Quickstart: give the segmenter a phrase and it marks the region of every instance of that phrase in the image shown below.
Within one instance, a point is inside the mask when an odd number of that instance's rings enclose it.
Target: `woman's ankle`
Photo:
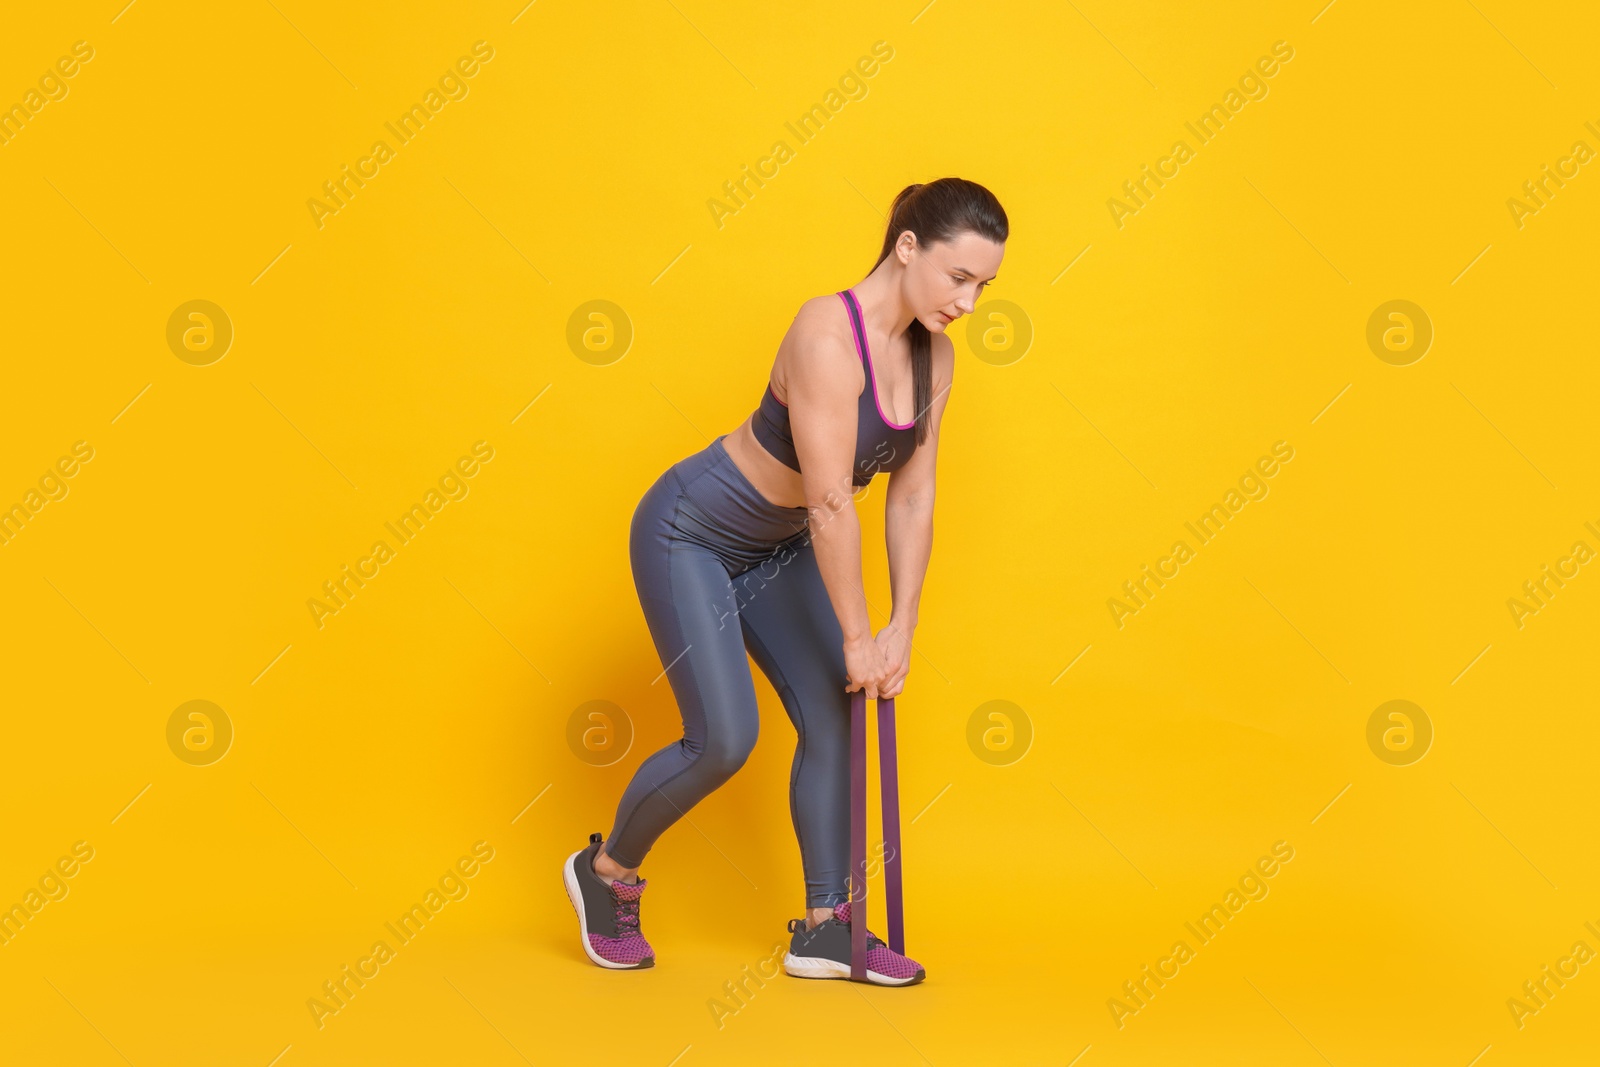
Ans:
[[[638,880],[638,868],[624,868],[608,855],[603,846],[597,853],[593,866],[596,874],[607,882],[614,880],[623,882],[627,884],[636,884]]]
[[[807,907],[806,929],[813,929],[822,922],[834,917],[834,906]]]

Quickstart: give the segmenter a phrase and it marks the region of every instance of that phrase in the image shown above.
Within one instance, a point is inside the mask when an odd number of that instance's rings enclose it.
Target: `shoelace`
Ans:
[[[888,947],[886,943],[868,930],[866,934],[867,949],[870,950],[875,947]],[[850,928],[853,922],[845,922],[840,920],[835,916],[830,920]]]
[[[615,911],[615,920],[621,934],[625,936],[629,933],[637,935],[640,927],[639,910],[640,900],[623,900],[613,887],[612,892]]]

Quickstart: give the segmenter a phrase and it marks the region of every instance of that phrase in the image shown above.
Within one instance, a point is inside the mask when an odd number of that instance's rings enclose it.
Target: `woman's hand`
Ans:
[[[844,645],[844,651],[848,681],[845,692],[852,692],[858,689],[863,690],[868,698],[877,699],[896,673],[897,664],[885,656],[883,647],[878,640],[867,637],[853,642],[847,640]]]
[[[910,667],[911,645],[909,634],[892,622],[877,634],[876,643],[882,651],[885,660],[892,668],[886,684],[880,686],[878,692],[879,699],[893,698],[901,692]]]

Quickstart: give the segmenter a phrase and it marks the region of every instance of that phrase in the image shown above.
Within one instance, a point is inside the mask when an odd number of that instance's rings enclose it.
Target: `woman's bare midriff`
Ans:
[[[800,473],[791,469],[766,450],[754,436],[752,428],[753,415],[741,423],[739,427],[724,438],[723,444],[735,465],[769,502],[781,507],[799,507],[805,504],[803,485]]]

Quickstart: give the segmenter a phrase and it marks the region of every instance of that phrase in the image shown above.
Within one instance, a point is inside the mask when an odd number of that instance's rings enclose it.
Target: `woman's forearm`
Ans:
[[[810,532],[819,569],[846,643],[870,639],[872,635],[862,577],[860,524],[852,500],[847,498],[836,512],[825,507],[811,509]]]
[[[892,596],[891,623],[909,633],[917,625],[920,596],[928,564],[931,556],[933,511],[932,505],[888,503],[885,508],[885,530]]]

